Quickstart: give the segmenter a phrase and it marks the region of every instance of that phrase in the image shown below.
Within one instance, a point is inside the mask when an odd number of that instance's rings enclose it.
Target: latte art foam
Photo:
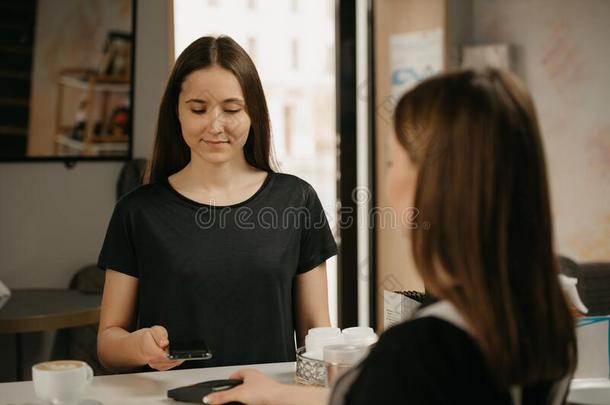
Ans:
[[[35,368],[39,370],[48,371],[63,371],[75,369],[83,367],[82,363],[78,361],[62,360],[57,361],[53,361],[41,363],[36,365]]]

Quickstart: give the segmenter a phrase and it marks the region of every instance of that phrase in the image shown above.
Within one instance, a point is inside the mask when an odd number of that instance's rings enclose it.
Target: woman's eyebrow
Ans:
[[[242,99],[238,98],[229,98],[224,100],[223,99],[223,103],[229,103],[231,102],[243,104],[245,102]]]
[[[245,104],[244,103],[243,99],[237,98],[230,98],[223,100],[222,103],[232,103],[230,102],[236,103]],[[207,101],[202,99],[196,98],[191,98],[184,102],[187,103],[192,103],[190,102],[197,103],[207,103]]]

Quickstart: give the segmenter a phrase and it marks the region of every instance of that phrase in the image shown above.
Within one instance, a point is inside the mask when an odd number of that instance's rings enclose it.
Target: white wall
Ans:
[[[81,267],[96,262],[114,204],[116,183],[122,164],[118,162],[79,162],[74,168],[68,169],[61,163],[1,163],[0,168],[0,279],[10,288],[60,287],[65,288],[73,274]],[[135,68],[134,157],[146,157],[151,149],[159,103],[169,70],[166,0],[138,0]],[[0,335],[0,359],[13,359],[13,340],[11,335]],[[14,368],[11,361],[1,361],[0,366],[0,381],[11,378]],[[33,345],[29,357],[36,359],[44,357],[44,353],[39,353]],[[37,336],[28,336],[25,343],[39,341]]]
[[[556,237],[557,251],[583,261],[610,261],[610,104],[608,100],[610,93],[610,48],[607,43],[610,33],[610,0],[472,0],[472,27],[465,32],[472,37],[463,39],[467,43],[507,43],[513,45],[515,60],[515,70],[526,82],[533,95],[538,111],[548,163]]]

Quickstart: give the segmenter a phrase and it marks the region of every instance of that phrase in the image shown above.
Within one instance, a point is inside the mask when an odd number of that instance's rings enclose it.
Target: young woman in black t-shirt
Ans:
[[[330,326],[328,308],[325,260],[336,254],[337,249],[318,197],[310,185],[294,176],[275,173],[270,162],[271,142],[269,116],[263,91],[255,66],[244,50],[231,37],[202,37],[187,47],[177,60],[168,81],[159,112],[157,131],[147,184],[126,195],[116,205],[98,262],[106,273],[98,337],[98,352],[101,362],[110,369],[123,370],[147,365],[160,371],[179,366],[181,361],[167,360],[168,345],[180,340],[205,340],[212,352],[212,360],[184,363],[182,367],[199,367],[286,361],[295,359],[294,332],[300,345],[309,328]]]
[[[281,385],[252,370],[243,370],[230,377],[244,379],[244,384],[234,389],[210,395],[203,401],[212,405],[235,401],[246,404],[267,404],[341,404],[558,404],[564,402],[569,381],[576,363],[575,331],[572,317],[558,282],[558,268],[553,251],[552,222],[542,141],[532,100],[524,86],[511,74],[494,69],[457,72],[428,79],[406,93],[398,102],[395,114],[395,134],[389,141],[392,157],[387,179],[388,197],[399,217],[412,206],[418,209],[413,226],[406,229],[417,268],[429,292],[441,301],[420,310],[416,317],[385,332],[364,361],[338,381],[332,390]]]

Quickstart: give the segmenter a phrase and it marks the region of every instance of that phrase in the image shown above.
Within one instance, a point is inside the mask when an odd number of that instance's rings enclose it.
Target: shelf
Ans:
[[[26,46],[6,45],[0,45],[0,52],[17,54],[24,55],[31,55],[32,51],[31,47]]]
[[[96,81],[93,86],[93,90],[97,92],[118,92],[129,93],[130,89],[130,84],[127,82],[108,82]],[[65,75],[60,77],[60,84],[70,87],[75,88],[86,91],[89,90],[89,82],[87,77],[79,77],[69,76]]]
[[[30,76],[29,72],[24,72],[16,70],[14,70],[0,69],[0,78],[5,78],[21,80],[30,81]]]
[[[99,74],[96,70],[87,68],[67,68],[61,70],[58,78],[59,92],[59,100],[57,113],[55,149],[55,154],[79,154],[93,156],[103,155],[120,156],[125,156],[129,153],[130,137],[125,135],[113,135],[109,134],[99,135],[94,135],[94,128],[98,125],[94,119],[97,112],[102,116],[102,120],[112,119],[112,113],[108,110],[115,107],[109,106],[109,93],[121,93],[128,95],[131,90],[131,83],[129,77],[123,76],[110,76]],[[61,121],[63,114],[64,91],[66,87],[86,92],[85,97],[86,103],[83,132],[81,140],[77,140],[72,137],[72,129],[67,127]],[[98,100],[102,101],[100,105],[96,105]]]
[[[8,125],[0,125],[0,136],[26,136],[27,134],[27,128]]]
[[[27,98],[20,98],[4,97],[0,97],[0,106],[12,106],[25,107],[29,107],[29,103],[31,101]]]
[[[111,142],[106,141],[102,142],[94,142],[89,146],[88,150],[91,154],[96,155],[104,154],[123,155],[127,154],[129,150],[129,142],[125,141],[117,142]],[[59,134],[56,140],[57,144],[66,147],[82,152],[85,151],[86,146],[84,142],[73,139],[63,134]]]

